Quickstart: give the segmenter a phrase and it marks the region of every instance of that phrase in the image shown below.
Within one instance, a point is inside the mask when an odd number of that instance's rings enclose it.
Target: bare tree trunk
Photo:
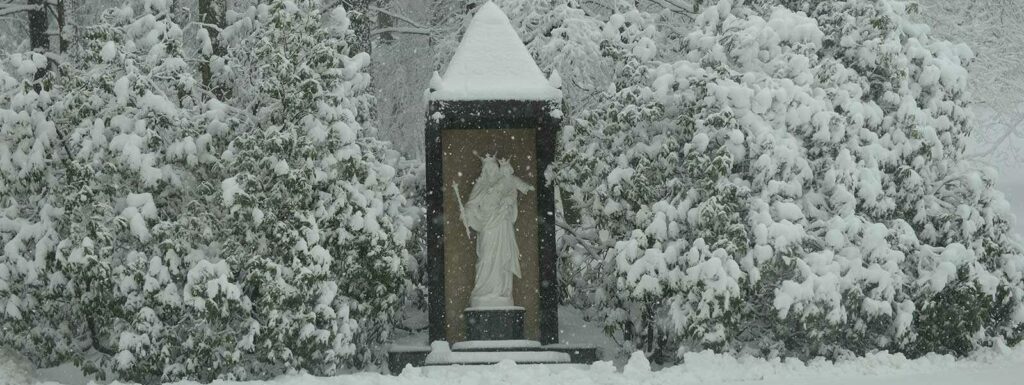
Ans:
[[[33,52],[45,55],[50,51],[50,42],[47,33],[49,25],[49,19],[47,13],[47,7],[46,0],[29,0],[28,5],[39,5],[38,9],[28,11],[29,31],[30,45]],[[38,69],[35,75],[36,80],[43,78],[47,72],[47,67]],[[37,89],[41,87],[38,84]]]
[[[64,28],[66,25],[66,11],[65,0],[58,0],[55,6],[55,14],[57,26],[58,42],[57,52],[62,53],[66,52],[68,46],[68,42],[64,33]]]
[[[198,18],[203,29],[207,32],[210,39],[212,48],[211,52],[202,52],[203,61],[200,65],[201,79],[203,84],[219,99],[223,99],[228,96],[228,90],[222,85],[215,85],[212,76],[212,71],[210,61],[213,56],[223,57],[226,52],[224,47],[219,38],[220,30],[226,26],[226,20],[227,0],[198,0],[197,8],[198,10]]]
[[[381,0],[350,0],[344,1],[355,37],[350,49],[350,54],[361,52],[372,54],[372,31],[375,24],[370,17],[370,7],[380,5]]]

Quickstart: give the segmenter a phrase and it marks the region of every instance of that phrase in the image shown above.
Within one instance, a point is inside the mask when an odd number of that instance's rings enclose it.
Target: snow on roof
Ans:
[[[440,81],[431,81],[433,90],[430,100],[556,100],[562,97],[561,91],[548,81],[527,50],[506,16],[497,5],[489,1],[478,10],[471,21],[461,42]]]

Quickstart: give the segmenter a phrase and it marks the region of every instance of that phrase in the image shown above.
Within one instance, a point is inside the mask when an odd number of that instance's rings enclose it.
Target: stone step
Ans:
[[[535,351],[433,351],[427,355],[424,364],[428,366],[435,365],[466,365],[493,364],[508,360],[521,364],[548,364],[571,363],[571,358],[569,354],[560,352],[533,350]]]
[[[563,344],[541,345],[538,341],[524,340],[485,340],[481,341],[464,341],[449,345],[445,342],[435,342],[432,346],[392,346],[389,350],[388,366],[392,374],[398,374],[406,365],[421,366],[454,365],[479,365],[494,364],[506,359],[521,364],[590,364],[598,360],[596,347],[586,345],[575,345]],[[428,355],[433,357],[428,360]]]
[[[520,351],[537,350],[541,348],[540,342],[531,340],[523,340],[476,340],[457,342],[451,345],[451,351]]]

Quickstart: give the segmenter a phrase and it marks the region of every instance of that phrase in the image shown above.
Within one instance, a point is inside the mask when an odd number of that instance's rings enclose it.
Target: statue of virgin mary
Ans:
[[[513,306],[512,295],[512,276],[521,277],[520,254],[515,235],[515,224],[518,212],[518,198],[520,193],[525,194],[533,190],[532,186],[515,176],[511,165],[506,159],[498,160],[491,156],[482,157],[482,170],[461,213],[461,220],[476,233],[476,252],[477,256],[475,282],[471,297],[471,307],[478,308]]]

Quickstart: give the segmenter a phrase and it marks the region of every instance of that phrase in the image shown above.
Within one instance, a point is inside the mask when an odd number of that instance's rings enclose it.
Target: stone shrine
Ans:
[[[490,364],[508,359],[521,363],[590,363],[597,359],[594,347],[559,345],[557,258],[555,251],[555,187],[544,179],[544,172],[554,160],[557,134],[560,125],[562,96],[558,74],[545,78],[502,11],[490,1],[477,10],[443,77],[435,73],[430,85],[425,136],[426,149],[429,339],[431,346],[393,346],[389,353],[389,367],[396,375],[406,365]]]

